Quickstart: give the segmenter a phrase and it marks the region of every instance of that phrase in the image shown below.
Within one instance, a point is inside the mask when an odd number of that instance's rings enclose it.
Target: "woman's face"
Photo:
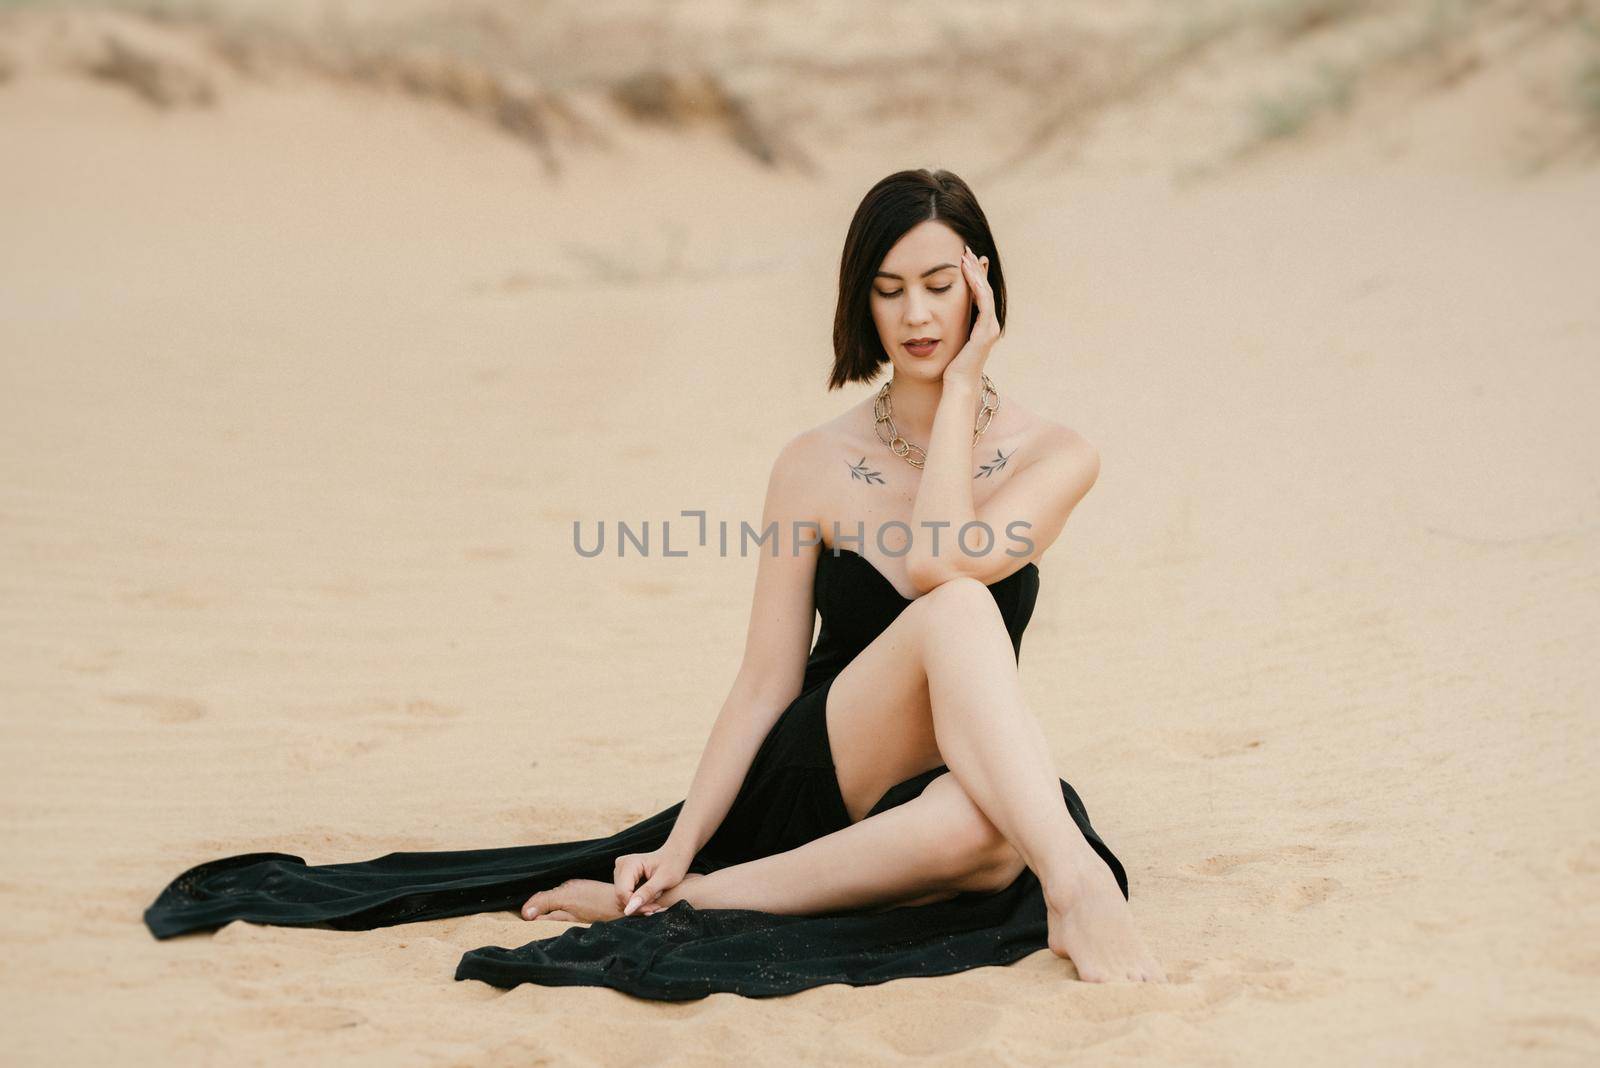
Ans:
[[[965,241],[942,220],[927,220],[910,229],[886,254],[873,281],[870,300],[874,321],[884,350],[890,355],[895,374],[935,381],[967,341],[974,305],[970,289],[960,267]],[[937,342],[931,347],[908,348],[906,342],[929,338]],[[984,268],[988,265],[986,256],[979,261]]]

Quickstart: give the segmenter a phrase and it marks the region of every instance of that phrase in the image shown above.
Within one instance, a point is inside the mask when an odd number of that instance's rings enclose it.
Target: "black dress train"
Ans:
[[[1049,946],[1042,887],[1026,867],[1012,884],[998,892],[970,892],[930,904],[801,916],[742,909],[697,909],[683,900],[664,910],[581,926],[514,948],[487,946],[465,952],[454,975],[508,988],[521,984],[605,986],[652,1000],[690,1000],[721,991],[765,998],[837,982],[866,986],[902,977],[943,975],[985,965],[1005,965]],[[231,921],[355,930],[491,911],[517,912],[530,895],[573,877],[611,882],[615,857],[664,845],[683,803],[679,803],[607,837],[568,842],[461,851],[394,852],[368,861],[308,866],[300,856],[255,852],[198,864],[172,881],[143,915],[156,939],[219,927]],[[827,692],[838,673],[910,603],[869,560],[849,550],[822,548],[818,558],[814,601],[823,622],[798,696],[782,713],[760,747],[725,818],[688,867],[701,874],[799,846],[850,824],[835,774],[824,717]],[[1017,654],[1037,597],[1039,569],[1031,562],[991,586]],[[1095,831],[1075,790],[1061,779],[1064,802],[1086,839],[1111,869],[1125,898],[1129,891],[1124,867]],[[947,767],[941,765],[891,787],[870,811],[874,814],[911,800]]]

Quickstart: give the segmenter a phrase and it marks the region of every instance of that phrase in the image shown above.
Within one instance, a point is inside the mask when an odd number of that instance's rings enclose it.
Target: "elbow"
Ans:
[[[908,564],[907,573],[916,595],[920,596],[930,591],[938,583],[929,579],[927,568],[923,566],[913,566]]]
[[[918,554],[907,558],[907,575],[919,596],[928,592],[952,578],[961,574],[944,555]]]
[[[800,692],[803,680],[803,671],[783,671],[752,669],[745,667],[737,675],[730,694],[730,702],[746,708],[785,708]]]

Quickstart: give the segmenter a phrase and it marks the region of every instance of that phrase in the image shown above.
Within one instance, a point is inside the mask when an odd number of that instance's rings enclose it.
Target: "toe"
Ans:
[[[550,910],[559,907],[559,903],[553,900],[553,892],[546,890],[532,895],[523,906],[523,915],[525,919],[545,918]]]

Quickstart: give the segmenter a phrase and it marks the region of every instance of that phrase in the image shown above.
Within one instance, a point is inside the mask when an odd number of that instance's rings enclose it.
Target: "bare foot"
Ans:
[[[522,917],[529,920],[539,919],[586,923],[601,922],[623,917],[623,909],[617,905],[615,884],[595,880],[569,879],[555,887],[532,895],[522,908]],[[701,875],[687,874],[679,885],[658,896],[656,900],[640,907],[633,915],[650,915],[663,910],[678,900],[678,896],[667,897]]]
[[[1120,981],[1168,981],[1163,968],[1147,948],[1134,923],[1132,913],[1108,867],[1096,857],[1054,894],[1047,890],[1048,944],[1053,953],[1072,960],[1083,980],[1093,982]]]
[[[619,918],[623,910],[617,905],[615,884],[595,880],[569,879],[555,887],[533,894],[524,905],[522,911],[523,918],[529,920],[540,919],[587,923],[599,922]]]

